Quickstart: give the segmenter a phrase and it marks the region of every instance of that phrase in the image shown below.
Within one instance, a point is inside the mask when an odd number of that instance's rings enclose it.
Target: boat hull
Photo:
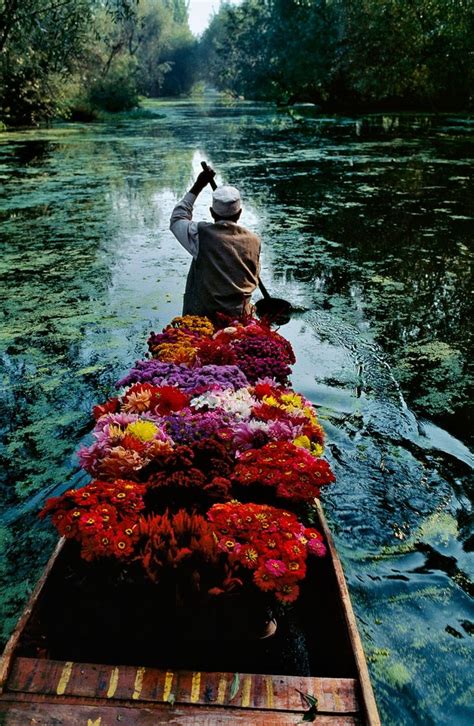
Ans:
[[[313,723],[334,726],[364,723],[373,726],[380,724],[364,655],[342,569],[321,506],[317,502],[316,511],[329,548],[324,570],[318,573],[326,579],[317,583],[317,588],[329,598],[323,603],[323,613],[314,618],[314,639],[308,634],[309,648],[319,643],[321,658],[313,661],[311,675],[294,675],[271,672],[255,673],[216,669],[211,672],[197,668],[154,667],[150,665],[130,664],[117,658],[112,662],[78,662],[66,656],[67,644],[62,658],[57,659],[48,647],[47,632],[40,636],[44,605],[51,596],[51,585],[67,557],[67,543],[60,542],[49,562],[4,652],[0,665],[0,711],[2,723],[10,724],[33,723],[78,724],[102,726],[123,721],[127,723],[221,724],[238,723],[273,724],[297,724],[316,702]],[[312,610],[308,607],[306,629],[311,626]],[[159,644],[155,647],[157,666],[160,662]],[[326,661],[330,672],[323,672]],[[331,650],[336,657],[331,662]]]

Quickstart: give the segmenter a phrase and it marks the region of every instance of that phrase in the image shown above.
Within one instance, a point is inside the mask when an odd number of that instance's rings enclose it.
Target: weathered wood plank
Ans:
[[[313,695],[318,699],[319,709],[322,713],[357,713],[356,681],[352,679],[338,679],[251,674],[214,673],[183,671],[164,671],[158,669],[76,663],[30,658],[17,658],[13,664],[7,687],[7,691],[37,694],[139,701],[183,703],[281,711],[303,711],[308,707],[301,694]]]
[[[106,703],[64,703],[64,699],[29,695],[28,702],[8,700],[8,693],[0,701],[0,720],[3,726],[33,725],[39,726],[115,726],[121,722],[129,726],[155,726],[159,724],[175,724],[181,726],[232,726],[236,725],[248,726],[250,718],[254,726],[286,726],[301,723],[302,712],[282,712],[252,711],[250,715],[248,710],[233,708],[212,708],[204,706],[187,705],[174,707],[164,704],[140,704],[131,703],[118,705],[110,701]],[[349,715],[319,715],[312,723],[316,726],[358,726],[358,719]]]

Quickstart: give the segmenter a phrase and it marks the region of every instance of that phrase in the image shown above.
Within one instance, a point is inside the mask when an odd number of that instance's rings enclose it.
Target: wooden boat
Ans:
[[[311,675],[298,675],[263,672],[232,672],[231,668],[208,671],[188,667],[185,661],[177,667],[167,665],[159,646],[154,646],[156,663],[125,662],[115,653],[99,662],[78,662],[75,657],[77,650],[69,654],[69,645],[63,632],[60,645],[51,642],[45,612],[52,601],[60,603],[64,566],[68,559],[68,543],[60,541],[26,607],[0,661],[0,720],[2,724],[57,724],[89,726],[107,726],[121,722],[128,724],[265,724],[269,726],[300,723],[304,720],[321,726],[378,725],[380,721],[364,655],[340,561],[336,552],[321,506],[316,503],[319,526],[328,544],[328,556],[318,561],[317,597],[312,600],[310,589],[299,600],[306,600],[306,638],[311,658]],[[309,577],[309,587],[315,585]]]

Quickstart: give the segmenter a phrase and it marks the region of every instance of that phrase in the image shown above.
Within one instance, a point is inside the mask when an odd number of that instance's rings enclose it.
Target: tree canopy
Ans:
[[[194,65],[192,61],[196,43],[188,27],[187,4],[185,0],[31,0],[0,0],[0,81],[2,93],[0,120],[9,125],[34,124],[58,115],[72,115],[82,119],[94,114],[97,108],[113,111],[131,108],[137,105],[139,94],[156,96],[165,93],[187,93],[194,82]]]
[[[217,88],[248,97],[289,102],[299,100],[340,108],[401,106],[406,107],[466,108],[471,105],[474,76],[474,5],[467,0],[324,0],[244,0],[238,7],[224,3],[202,38],[201,50],[206,76]]]
[[[188,0],[0,0],[0,80],[2,95],[0,122],[9,125],[33,124],[59,115],[81,118],[93,117],[97,109],[112,111],[136,107],[140,95],[155,96],[188,94],[196,80],[202,79],[219,90],[249,98],[270,100],[285,104],[303,100],[337,110],[391,108],[466,109],[472,107],[474,80],[474,6],[470,0],[273,0],[243,0],[238,6],[224,2],[198,43],[188,27]]]

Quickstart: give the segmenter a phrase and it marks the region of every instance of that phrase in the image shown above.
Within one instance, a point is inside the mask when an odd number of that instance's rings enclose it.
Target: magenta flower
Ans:
[[[280,577],[284,575],[287,570],[286,566],[282,560],[274,559],[270,559],[265,562],[265,567],[270,574],[275,577]]]
[[[326,553],[326,548],[323,542],[319,539],[313,538],[308,539],[307,547],[308,551],[317,556],[320,557],[324,556]]]

